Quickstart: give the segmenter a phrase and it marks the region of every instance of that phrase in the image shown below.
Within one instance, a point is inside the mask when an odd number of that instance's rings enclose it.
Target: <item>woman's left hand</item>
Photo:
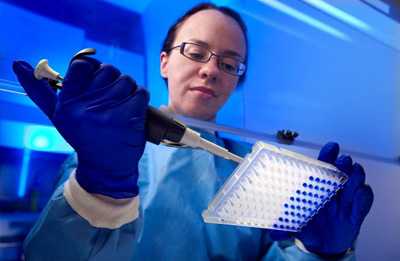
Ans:
[[[353,162],[351,157],[343,155],[339,157],[339,145],[336,143],[327,143],[321,150],[318,159],[325,162],[332,164],[342,171],[347,174],[349,178],[342,189],[336,194],[300,232],[294,234],[286,232],[274,230],[270,231],[270,237],[274,240],[283,240],[293,236],[302,242],[306,249],[311,252],[323,256],[334,256],[346,253],[348,249],[352,248],[355,241],[359,233],[361,225],[369,211],[372,205],[374,196],[371,187],[364,183],[366,178],[363,167],[359,164]]]
[[[340,192],[330,201],[319,212],[296,236],[310,252],[323,255],[334,255],[344,253],[352,247],[359,233],[361,225],[369,211],[372,205],[374,196],[371,187],[365,184],[366,177],[363,167],[359,164],[353,162],[351,157],[343,155],[339,157],[339,145],[336,143],[327,143],[321,150],[318,159],[332,164],[342,171],[347,174],[349,178]]]

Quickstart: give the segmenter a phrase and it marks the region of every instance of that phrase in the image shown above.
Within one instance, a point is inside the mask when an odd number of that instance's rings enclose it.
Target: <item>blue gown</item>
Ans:
[[[268,237],[268,232],[262,229],[204,223],[201,215],[226,179],[236,169],[236,163],[217,157],[205,151],[196,149],[159,146],[148,143],[139,164],[140,211],[139,218],[116,229],[97,228],[92,226],[72,209],[64,197],[62,183],[57,189],[25,241],[24,248],[26,260],[192,260],[321,260],[318,256],[302,251],[290,241],[274,242]],[[250,146],[220,138],[208,133],[202,133],[202,136],[227,148],[236,154],[243,156],[250,150]],[[66,179],[76,165],[76,155],[65,164],[64,173]],[[341,260],[353,259],[355,255],[348,255]]]

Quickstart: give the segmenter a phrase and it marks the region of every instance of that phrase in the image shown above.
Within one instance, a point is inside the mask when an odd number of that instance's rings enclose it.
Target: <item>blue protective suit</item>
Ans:
[[[302,251],[290,241],[274,242],[269,239],[267,230],[252,228],[204,223],[201,215],[226,179],[236,167],[236,163],[217,157],[205,151],[196,149],[159,146],[148,143],[139,164],[140,212],[139,218],[117,229],[94,228],[73,210],[63,196],[63,184],[57,189],[38,221],[25,241],[25,253],[27,260],[193,260],[320,260],[316,255]],[[223,139],[207,133],[201,133],[208,139],[226,147],[236,154],[244,156],[251,148],[243,144]],[[76,165],[76,157],[70,159],[64,170],[67,176]],[[341,259],[346,260],[355,257],[351,254]]]

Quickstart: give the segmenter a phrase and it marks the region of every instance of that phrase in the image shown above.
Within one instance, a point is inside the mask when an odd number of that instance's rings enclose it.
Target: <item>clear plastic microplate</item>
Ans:
[[[343,185],[347,180],[347,176],[333,165],[313,159],[303,155],[261,142],[257,142],[253,147],[252,151],[237,168],[224,184],[202,215],[205,222],[210,223],[225,224],[273,229],[298,232],[318,211]]]

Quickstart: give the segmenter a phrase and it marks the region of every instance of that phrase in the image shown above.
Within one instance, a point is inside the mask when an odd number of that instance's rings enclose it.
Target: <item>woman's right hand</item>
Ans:
[[[120,71],[111,65],[102,64],[94,58],[83,56],[71,61],[62,88],[58,95],[49,85],[47,80],[38,80],[33,76],[34,69],[26,61],[14,61],[13,69],[20,83],[30,97],[47,116],[66,141],[74,148],[78,156],[78,167],[76,171],[76,178],[78,182],[86,191],[116,198],[127,198],[136,196],[138,192],[137,182],[138,176],[138,163],[143,153],[145,145],[145,119],[149,98],[148,91],[138,88],[134,80],[125,75],[121,75]]]

